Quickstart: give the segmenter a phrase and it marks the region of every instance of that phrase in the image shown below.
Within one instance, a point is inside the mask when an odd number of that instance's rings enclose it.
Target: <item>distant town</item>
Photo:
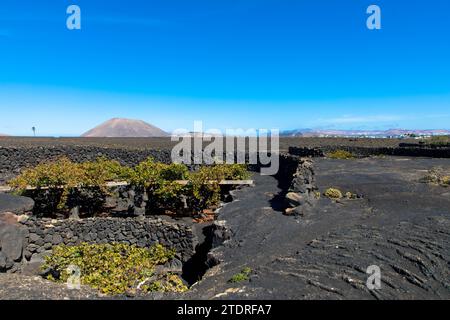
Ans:
[[[363,138],[374,138],[415,139],[429,138],[435,136],[441,136],[450,135],[450,130],[406,130],[402,129],[376,130],[323,130],[302,129],[298,130],[290,130],[282,132],[282,136],[289,137],[330,137]]]

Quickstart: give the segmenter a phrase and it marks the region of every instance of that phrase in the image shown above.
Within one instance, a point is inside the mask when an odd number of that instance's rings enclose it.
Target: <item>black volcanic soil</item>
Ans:
[[[0,137],[0,147],[12,147],[47,146],[51,147],[55,146],[74,145],[116,148],[145,149],[171,149],[178,142],[172,142],[170,138],[68,138],[12,137]],[[289,147],[302,147],[343,146],[366,147],[396,147],[401,143],[409,142],[413,143],[418,140],[397,139],[371,139],[339,138],[294,138],[280,137],[280,151],[287,151]]]
[[[358,160],[330,160],[320,159],[316,161],[317,184],[321,191],[331,186],[365,195],[363,200],[343,200],[339,204],[323,197],[310,215],[296,218],[284,216],[272,208],[271,198],[279,191],[273,178],[256,176],[256,187],[239,191],[237,195],[238,201],[228,204],[220,213],[219,219],[225,221],[233,233],[232,239],[215,250],[215,255],[220,256],[224,262],[211,270],[203,280],[195,286],[188,296],[195,299],[404,299],[450,299],[450,189],[422,184],[417,181],[431,166],[442,166],[450,170],[450,160],[392,158],[378,159],[366,159]],[[365,284],[368,276],[365,272],[370,265],[377,265],[381,268],[382,289],[374,291],[368,290]],[[226,282],[244,267],[251,267],[254,271],[249,281],[231,284]]]
[[[69,290],[66,286],[52,282],[36,276],[27,276],[16,274],[8,274],[0,273],[0,300],[78,300],[95,299],[99,298],[98,291],[83,285],[79,290]]]
[[[255,186],[235,191],[235,200],[221,209],[218,218],[231,229],[232,238],[211,253],[222,259],[222,263],[208,271],[201,281],[187,293],[174,298],[181,299],[420,299],[450,299],[450,189],[418,182],[430,168],[437,167],[450,171],[450,159],[387,157],[374,157],[354,160],[333,160],[322,158],[314,158],[315,182],[322,193],[328,186],[364,195],[362,200],[343,200],[338,203],[322,197],[308,215],[301,217],[285,217],[278,209],[277,194],[282,191],[274,177],[255,175]],[[0,299],[11,297],[52,299],[71,298],[94,298],[91,291],[67,293],[64,286],[54,289],[57,285],[34,278],[18,276],[0,275]],[[59,144],[162,149],[170,146],[170,140],[161,138],[145,139],[80,139],[0,138],[0,146],[55,145]],[[286,138],[281,140],[282,149],[295,145],[314,147],[327,145],[392,146],[406,140],[372,139],[368,140],[305,138]],[[370,264],[381,267],[382,289],[374,291],[368,290],[365,285],[368,275],[365,271]],[[227,281],[245,266],[253,269],[250,280],[232,284]]]

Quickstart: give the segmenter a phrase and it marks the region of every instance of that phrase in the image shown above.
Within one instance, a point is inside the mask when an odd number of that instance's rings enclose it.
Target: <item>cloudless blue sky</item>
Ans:
[[[203,120],[206,128],[290,128],[383,129],[398,127],[409,129],[450,128],[450,1],[446,0],[225,0],[132,0],[122,1],[100,0],[1,0],[0,5],[0,132],[13,135],[30,135],[32,126],[36,126],[40,135],[77,135],[112,117],[139,118],[169,131],[178,128],[192,129],[193,120]],[[371,4],[380,5],[382,12],[382,30],[372,31],[366,28],[366,9]],[[72,3],[81,7],[82,30],[69,31],[66,27],[66,9]]]

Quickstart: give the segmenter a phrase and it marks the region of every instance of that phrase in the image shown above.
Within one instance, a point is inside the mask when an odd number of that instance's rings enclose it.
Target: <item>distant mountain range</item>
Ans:
[[[294,130],[283,131],[280,136],[289,137],[400,137],[410,135],[422,136],[445,135],[450,135],[450,130],[410,130],[400,129],[378,130],[324,130],[302,129]]]
[[[167,137],[170,135],[161,129],[156,127],[141,120],[136,120],[120,118],[113,118],[99,125],[83,134],[82,137]]]

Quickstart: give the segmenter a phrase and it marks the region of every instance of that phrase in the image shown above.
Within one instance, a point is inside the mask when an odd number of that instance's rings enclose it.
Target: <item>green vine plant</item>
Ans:
[[[26,169],[17,177],[9,181],[9,185],[18,193],[26,193],[28,186],[36,190],[32,194],[36,199],[44,190],[56,201],[56,210],[62,211],[67,210],[76,205],[76,200],[82,198],[83,192],[92,198],[91,202],[96,199],[103,199],[111,193],[106,182],[115,182],[126,181],[133,187],[147,194],[151,209],[156,212],[166,211],[177,212],[181,208],[191,214],[219,204],[221,195],[220,182],[224,180],[239,180],[246,179],[250,176],[245,164],[218,164],[210,166],[203,166],[194,172],[189,172],[187,165],[174,163],[168,164],[156,162],[150,157],[133,168],[123,166],[117,161],[101,157],[94,161],[76,163],[65,157],[53,161],[40,164],[33,168]],[[188,181],[181,185],[180,180]],[[75,201],[67,201],[73,197]]]
[[[185,180],[189,178],[189,173],[188,169],[185,165],[173,163],[171,164],[167,164],[156,162],[151,157],[139,164],[131,170],[128,180],[129,184],[138,188],[144,191],[151,202],[150,208],[154,211],[161,211],[166,210],[173,211],[178,208],[182,207],[180,194],[181,195],[185,193],[185,188],[186,187],[176,182],[179,180]]]
[[[127,177],[130,173],[130,169],[121,165],[119,162],[101,157],[94,161],[79,163],[73,162],[65,156],[52,162],[47,162],[40,164],[33,168],[26,169],[17,177],[9,181],[9,185],[18,193],[24,193],[28,187],[36,189],[38,191],[45,190],[59,198],[55,209],[61,210],[65,208],[68,200],[69,195],[78,193],[83,190],[89,189],[96,190],[102,195],[107,195],[109,191],[105,183],[112,181],[118,181]]]
[[[192,201],[191,206],[196,209],[199,210],[218,205],[220,201],[220,182],[223,180],[241,180],[248,179],[250,175],[245,165],[237,164],[216,164],[211,166],[203,166],[198,171],[194,172],[190,175],[189,183],[190,191],[192,195]]]
[[[134,245],[118,243],[104,244],[92,244],[83,243],[74,246],[61,245],[53,247],[51,254],[45,257],[45,262],[42,266],[41,270],[47,270],[47,279],[65,284],[72,275],[70,266],[76,266],[80,272],[80,280],[81,284],[90,286],[107,295],[114,295],[128,293],[135,293],[138,289],[144,293],[153,291],[168,292],[184,292],[188,289],[179,276],[171,273],[158,274],[154,271],[156,266],[163,265],[173,259],[175,255],[175,251],[157,244],[149,248],[140,248]]]

